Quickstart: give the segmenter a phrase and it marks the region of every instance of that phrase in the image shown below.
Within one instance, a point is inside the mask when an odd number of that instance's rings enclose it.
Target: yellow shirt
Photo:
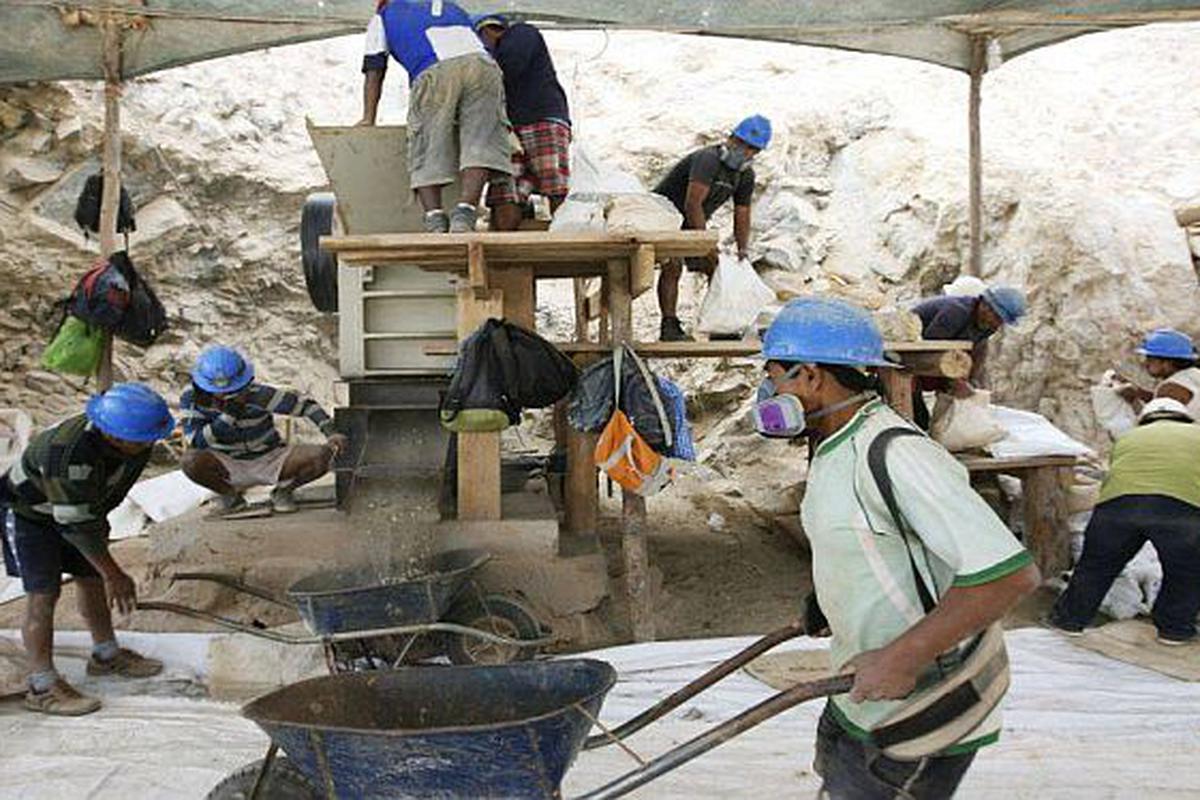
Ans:
[[[1102,486],[1098,501],[1102,503],[1125,495],[1158,495],[1170,497],[1200,508],[1200,425],[1172,420],[1160,420],[1133,428],[1117,439],[1112,453],[1109,473]]]

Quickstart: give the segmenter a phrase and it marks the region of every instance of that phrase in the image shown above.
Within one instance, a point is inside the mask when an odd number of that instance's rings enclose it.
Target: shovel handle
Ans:
[[[842,674],[837,676],[798,684],[769,698],[732,719],[702,734],[631,771],[602,787],[573,800],[609,800],[620,797],[678,767],[767,720],[799,704],[815,698],[845,693],[852,689],[854,674]]]
[[[802,620],[796,620],[764,636],[730,658],[718,664],[683,687],[636,716],[610,731],[588,737],[583,746],[584,751],[611,744],[623,739],[663,716],[779,644],[801,635],[805,631]]]

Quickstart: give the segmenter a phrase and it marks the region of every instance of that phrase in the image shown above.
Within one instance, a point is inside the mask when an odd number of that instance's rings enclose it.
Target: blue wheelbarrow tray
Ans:
[[[318,573],[302,579],[289,588],[288,595],[312,634],[323,636],[352,631],[367,631],[434,623],[441,619],[475,570],[489,559],[489,553],[479,549],[459,549],[444,552],[422,562],[417,570],[419,576],[409,580],[382,577],[377,569],[371,567]]]
[[[293,684],[254,700],[243,708],[243,715],[259,725],[313,783],[331,798],[503,798],[510,800],[559,798],[562,778],[577,755],[608,691],[617,679],[612,665],[593,659],[566,659],[499,666],[416,668],[320,677]]]

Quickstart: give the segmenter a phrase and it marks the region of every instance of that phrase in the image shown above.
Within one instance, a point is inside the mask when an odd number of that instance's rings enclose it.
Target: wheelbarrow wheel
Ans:
[[[257,800],[321,800],[323,796],[297,767],[282,753],[276,756],[259,790]],[[241,768],[229,775],[208,793],[205,800],[249,800],[265,759],[261,759]]]
[[[475,596],[464,597],[449,610],[446,620],[487,633],[503,636],[513,639],[539,639],[542,635],[542,629],[536,618],[522,604],[502,595],[489,595],[482,598]],[[521,647],[496,643],[466,634],[453,634],[448,637],[447,653],[453,664],[460,665],[497,665],[529,660],[536,654],[536,646]]]
[[[324,192],[311,194],[306,198],[302,211],[300,226],[301,246],[301,257],[306,286],[313,305],[321,312],[336,312],[338,308],[338,261],[335,254],[322,250],[319,246],[319,237],[337,232],[338,226],[335,195]]]

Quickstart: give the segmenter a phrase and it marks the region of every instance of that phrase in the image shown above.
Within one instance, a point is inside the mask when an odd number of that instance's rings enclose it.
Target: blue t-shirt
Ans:
[[[415,82],[419,75],[440,61],[472,53],[487,54],[472,28],[470,17],[456,4],[439,0],[391,0],[368,24],[363,65],[363,71],[386,69],[388,53],[400,62],[407,72],[411,82]]]

